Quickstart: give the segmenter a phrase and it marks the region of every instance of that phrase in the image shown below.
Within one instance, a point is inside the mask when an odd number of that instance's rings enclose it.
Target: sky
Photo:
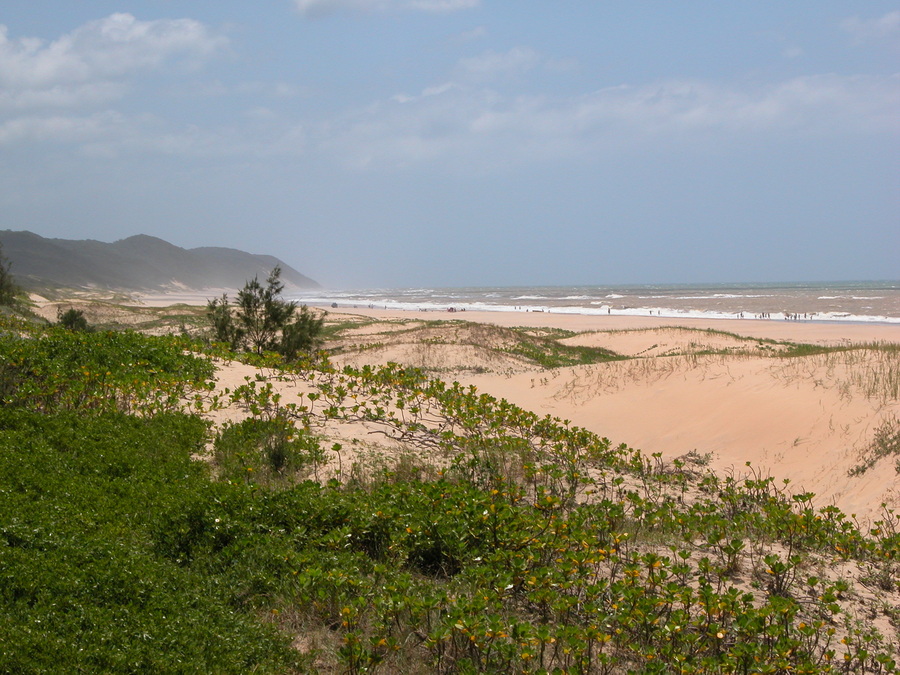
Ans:
[[[46,237],[113,241],[137,234],[154,235],[182,247],[223,246],[273,255],[330,288],[343,288],[900,280],[900,3],[875,1],[551,0],[224,0],[4,0],[0,5],[0,229],[29,230]]]

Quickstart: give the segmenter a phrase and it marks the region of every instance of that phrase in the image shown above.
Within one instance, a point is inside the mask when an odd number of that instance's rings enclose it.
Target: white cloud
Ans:
[[[425,11],[442,13],[474,8],[480,5],[480,0],[408,0],[407,5],[412,9]]]
[[[113,131],[120,136],[127,123],[123,116],[114,112],[105,112],[84,117],[64,116],[28,116],[16,118],[0,123],[0,146],[26,142],[63,143],[88,143],[101,138],[108,138]]]
[[[131,15],[120,13],[84,25],[52,42],[31,38],[9,39],[7,27],[0,25],[0,83],[8,99],[14,99],[17,108],[29,104],[79,105],[93,102],[123,91],[114,84],[135,71],[159,69],[165,62],[176,58],[201,59],[224,47],[226,39],[213,33],[201,23],[190,19],[140,21]]]
[[[434,13],[445,13],[474,8],[480,6],[480,0],[294,0],[296,8],[303,15],[313,18],[341,12],[370,12],[400,10],[422,11]]]
[[[867,20],[861,19],[857,16],[848,18],[841,22],[841,28],[847,32],[858,42],[865,42],[884,39],[900,35],[900,10],[890,12],[879,18]]]
[[[900,136],[900,124],[895,111],[900,108],[900,77],[881,77],[824,75],[798,78],[766,86],[748,87],[726,87],[702,81],[669,81],[641,86],[611,87],[580,96],[556,99],[544,96],[504,96],[492,90],[459,85],[440,87],[440,95],[394,98],[394,104],[373,105],[334,124],[321,144],[357,167],[400,166],[429,161],[459,159],[462,166],[519,163],[597,152],[624,144],[660,145],[703,142],[745,144],[786,137],[834,137],[870,134]]]
[[[237,85],[234,90],[238,93],[244,95],[264,96],[275,98],[293,98],[301,95],[302,89],[296,85],[290,83],[278,81],[274,82],[256,81],[244,82]]]
[[[457,39],[462,42],[467,42],[481,40],[488,37],[488,29],[484,26],[479,26],[460,34]]]
[[[527,72],[537,66],[541,60],[540,55],[532,49],[525,47],[516,47],[506,52],[500,53],[489,51],[478,56],[461,59],[458,66],[466,75],[479,80],[487,80]]]
[[[459,86],[451,82],[440,85],[425,88],[420,94],[415,96],[404,94],[398,94],[391,97],[392,101],[400,103],[408,103],[427,97],[441,95]]]
[[[112,82],[97,82],[72,85],[57,85],[41,89],[11,90],[13,89],[0,90],[0,113],[10,110],[41,109],[60,109],[99,106],[121,98],[127,89],[124,84]]]

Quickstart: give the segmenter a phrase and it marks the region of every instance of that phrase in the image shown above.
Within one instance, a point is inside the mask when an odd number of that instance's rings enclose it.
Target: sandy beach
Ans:
[[[611,440],[671,460],[688,455],[699,458],[712,470],[742,476],[752,472],[770,476],[793,492],[815,492],[818,505],[834,504],[861,519],[877,518],[884,505],[900,508],[900,481],[895,456],[884,457],[859,476],[848,473],[866,456],[878,434],[897,434],[900,400],[881,385],[896,380],[900,358],[897,351],[863,350],[779,358],[762,339],[825,346],[900,344],[899,325],[744,319],[671,319],[659,317],[596,316],[543,312],[422,312],[359,308],[326,309],[331,319],[378,321],[356,330],[362,348],[335,356],[336,365],[397,362],[427,369],[532,411],[568,420]],[[516,359],[479,349],[478,337],[459,337],[460,321],[502,327],[557,328],[577,333],[565,343],[607,348],[631,360],[545,370],[522,366]],[[205,303],[207,295],[142,297],[144,304],[160,306],[174,302]],[[435,322],[427,340],[403,330],[424,321]]]
[[[579,332],[592,331],[613,331],[682,326],[697,329],[730,332],[749,337],[819,344],[835,345],[850,342],[889,342],[900,343],[900,324],[864,324],[832,322],[737,319],[695,319],[681,318],[587,315],[546,312],[416,312],[358,308],[339,308],[333,312],[371,317],[381,320],[403,320],[411,317],[430,320],[461,320],[505,326],[546,326]]]
[[[882,352],[852,352],[793,358],[759,355],[669,356],[665,354],[744,348],[748,343],[717,333],[697,333],[709,329],[751,338],[750,343],[763,339],[831,346],[864,343],[900,343],[900,326],[755,320],[691,320],[648,317],[604,317],[534,312],[489,312],[421,313],[359,309],[340,313],[396,322],[414,319],[466,321],[504,326],[554,327],[580,333],[568,343],[605,347],[634,360],[544,371],[505,369],[499,364],[484,363],[485,373],[463,372],[457,380],[536,412],[566,419],[612,440],[670,460],[691,453],[707,459],[712,470],[743,475],[753,470],[776,478],[794,492],[815,492],[819,505],[833,504],[861,518],[877,517],[883,503],[900,508],[900,476],[894,467],[895,457],[884,458],[861,476],[849,476],[879,429],[900,418],[900,400],[865,390],[865,377],[878,379],[879,369],[896,367],[896,361],[884,364]],[[400,343],[367,353],[367,357],[382,363],[391,360],[429,368],[416,346]],[[457,350],[455,359],[472,366],[479,356],[471,351]],[[447,367],[450,349],[431,351]]]

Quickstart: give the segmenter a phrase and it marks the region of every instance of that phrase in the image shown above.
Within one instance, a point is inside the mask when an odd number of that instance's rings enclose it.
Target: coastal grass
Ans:
[[[364,336],[352,338],[345,335],[348,330],[360,327],[359,323],[342,323],[335,326],[330,333],[330,351],[334,356],[350,352],[370,351],[398,345],[415,345],[423,349],[437,345],[454,345],[472,347],[485,353],[487,359],[492,354],[498,357],[512,356],[531,367],[549,369],[619,360],[621,356],[604,348],[567,345],[562,340],[574,336],[571,331],[519,327],[510,328],[459,320],[417,320],[406,322],[399,328],[394,324],[385,324],[385,331],[368,333]],[[429,372],[447,372],[434,366]],[[385,322],[366,322],[366,326]]]
[[[890,416],[881,423],[875,430],[871,441],[866,449],[862,454],[861,462],[849,471],[849,476],[859,476],[871,469],[884,457],[898,457],[895,466],[896,471],[900,474],[900,420],[895,416]]]

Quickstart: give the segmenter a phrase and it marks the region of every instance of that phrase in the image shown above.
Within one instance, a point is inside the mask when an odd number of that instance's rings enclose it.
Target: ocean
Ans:
[[[422,288],[338,290],[318,290],[293,294],[290,299],[312,306],[347,308],[362,307],[417,311],[477,311],[520,312],[533,311],[593,315],[656,316],[674,318],[727,318],[900,324],[900,281],[890,282],[667,285],[520,287]]]

